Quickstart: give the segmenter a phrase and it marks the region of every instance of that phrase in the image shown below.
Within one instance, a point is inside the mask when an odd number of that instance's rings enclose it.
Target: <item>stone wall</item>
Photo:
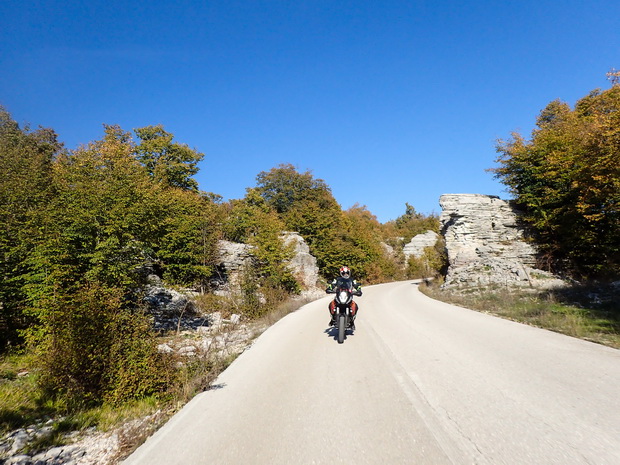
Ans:
[[[442,211],[440,218],[442,234],[445,239],[449,265],[445,283],[445,287],[453,287],[496,284],[538,287],[554,287],[564,283],[549,273],[535,268],[537,251],[533,243],[526,241],[524,231],[519,225],[518,212],[510,203],[495,196],[476,194],[444,194],[439,198]]]

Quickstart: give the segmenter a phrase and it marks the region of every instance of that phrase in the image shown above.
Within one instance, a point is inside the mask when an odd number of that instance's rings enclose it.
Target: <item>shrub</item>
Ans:
[[[435,246],[425,248],[421,257],[410,256],[408,260],[406,274],[409,279],[414,279],[432,277],[443,275],[447,264],[447,256],[445,250],[445,244],[442,239],[437,241]]]
[[[43,321],[42,332],[31,334],[30,342],[39,342],[37,349],[41,368],[41,386],[51,396],[65,396],[70,405],[97,403],[103,399],[114,403],[145,396],[163,390],[170,378],[163,359],[157,352],[154,338],[149,328],[149,322],[141,310],[132,308],[126,303],[120,290],[91,283],[80,287],[72,294],[61,294],[60,290],[46,301],[46,312],[41,314]]]

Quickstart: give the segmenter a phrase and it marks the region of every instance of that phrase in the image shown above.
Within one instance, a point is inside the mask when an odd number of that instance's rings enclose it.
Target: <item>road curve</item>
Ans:
[[[124,465],[219,464],[491,464],[581,464],[620,465],[620,351],[428,299],[412,281],[366,287],[361,298],[356,332],[339,345],[326,325],[328,297],[311,303],[273,325],[217,379],[215,388],[197,396],[125,461]]]

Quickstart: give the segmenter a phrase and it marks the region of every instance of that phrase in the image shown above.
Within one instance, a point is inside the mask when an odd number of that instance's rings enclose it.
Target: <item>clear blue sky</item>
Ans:
[[[384,222],[403,214],[406,201],[423,213],[440,212],[438,197],[443,193],[482,193],[508,197],[503,188],[485,169],[494,166],[496,138],[507,138],[514,129],[529,136],[537,114],[549,101],[559,98],[571,104],[594,88],[609,88],[605,75],[612,67],[620,68],[620,1],[577,0],[461,1],[435,0],[278,1],[46,0],[3,0],[0,4],[0,101],[18,122],[55,128],[68,149],[102,137],[102,124],[117,124],[127,130],[160,123],[180,141],[206,154],[197,178],[202,190],[218,193],[226,199],[243,197],[260,172],[286,162],[325,180],[344,209],[360,202]]]

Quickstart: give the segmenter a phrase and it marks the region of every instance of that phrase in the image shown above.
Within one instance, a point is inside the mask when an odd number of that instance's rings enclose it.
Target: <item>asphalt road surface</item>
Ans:
[[[360,306],[356,332],[338,345],[335,332],[327,327],[329,295],[300,309],[272,326],[217,379],[215,388],[197,396],[123,463],[128,465],[215,464],[491,464],[563,464],[620,465],[620,351],[438,302],[423,296],[412,281],[367,287],[357,300]]]

